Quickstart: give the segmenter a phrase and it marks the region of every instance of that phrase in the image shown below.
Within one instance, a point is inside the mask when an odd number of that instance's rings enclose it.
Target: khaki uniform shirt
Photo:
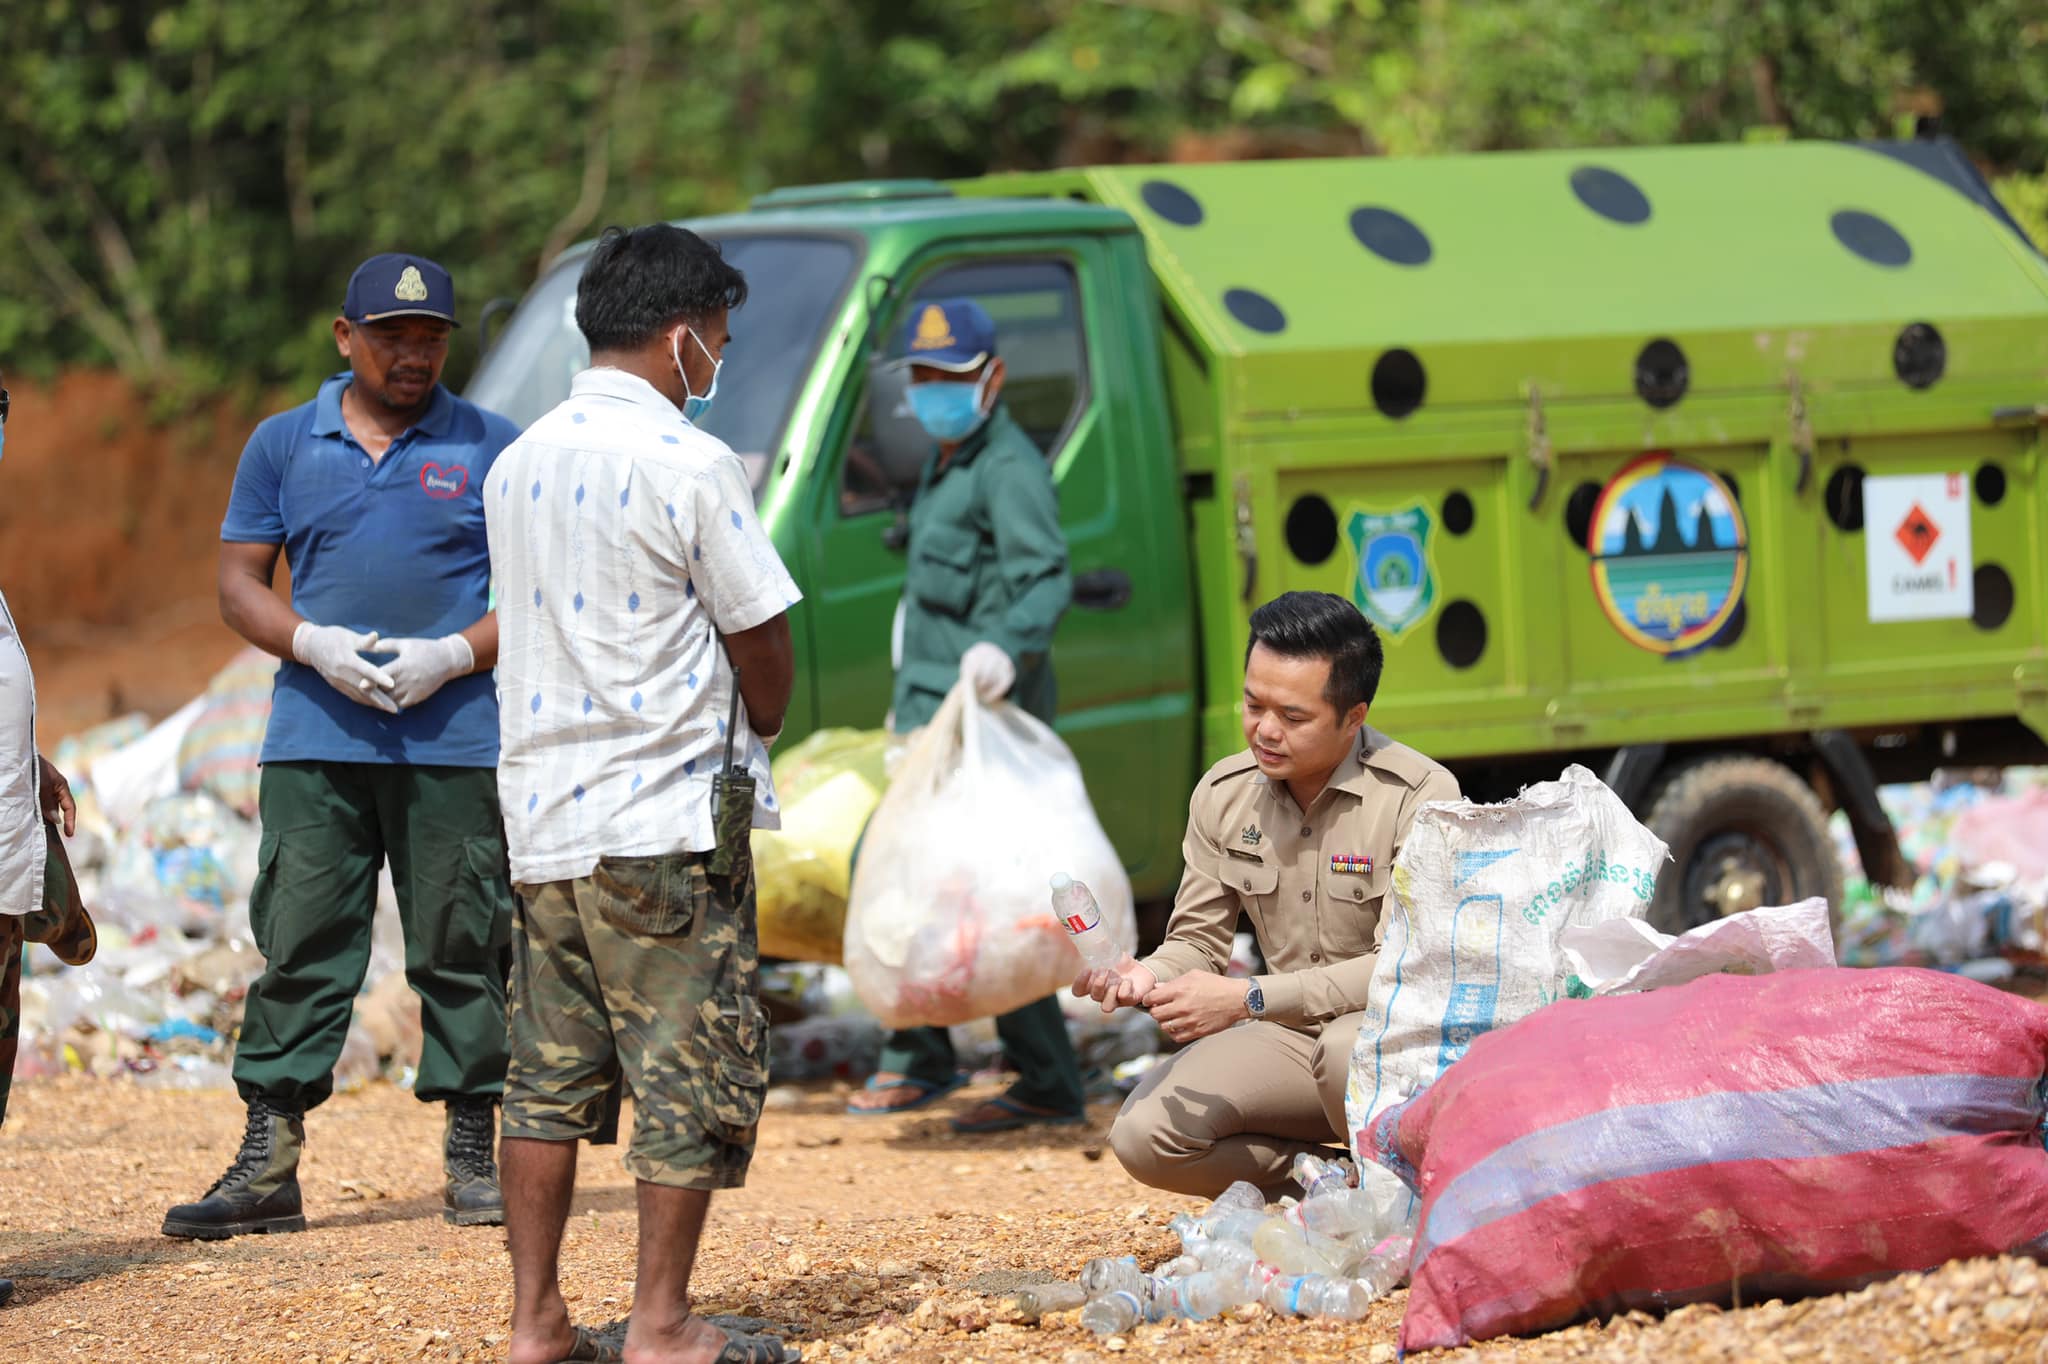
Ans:
[[[1186,867],[1163,946],[1143,962],[1162,982],[1194,970],[1224,972],[1241,908],[1249,918],[1271,973],[1260,977],[1266,1020],[1304,1029],[1364,1008],[1380,942],[1383,904],[1391,886],[1391,865],[1423,803],[1459,799],[1458,783],[1444,767],[1368,726],[1361,730],[1360,744],[1305,813],[1283,783],[1268,784],[1248,750],[1222,761],[1205,774],[1193,795],[1183,852]]]

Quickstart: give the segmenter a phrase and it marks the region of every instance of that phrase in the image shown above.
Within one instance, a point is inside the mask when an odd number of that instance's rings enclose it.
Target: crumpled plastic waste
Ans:
[[[1938,774],[1934,783],[1881,787],[1880,797],[1918,879],[1909,890],[1872,885],[1862,873],[1845,817],[1837,813],[1830,828],[1847,872],[1838,943],[1840,961],[1849,966],[1915,965],[1962,971],[1979,979],[2008,979],[2011,966],[2048,963],[2048,769],[2014,768],[1964,776]]]

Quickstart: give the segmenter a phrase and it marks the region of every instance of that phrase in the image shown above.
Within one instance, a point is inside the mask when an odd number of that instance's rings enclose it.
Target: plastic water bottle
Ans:
[[[1156,1289],[1156,1298],[1166,1315],[1182,1316],[1192,1320],[1205,1320],[1257,1299],[1258,1294],[1244,1276],[1205,1271],[1176,1280],[1160,1279]]]
[[[1233,1183],[1214,1200],[1207,1211],[1206,1216],[1232,1211],[1249,1211],[1264,1214],[1267,1205],[1264,1195],[1256,1186],[1247,1181],[1240,1180]]]
[[[1012,1306],[1027,1322],[1034,1322],[1048,1313],[1071,1310],[1085,1306],[1088,1300],[1087,1293],[1076,1283],[1050,1283],[1033,1285],[1018,1290],[1012,1297]]]
[[[1296,1224],[1286,1214],[1275,1214],[1265,1220],[1254,1235],[1251,1246],[1260,1260],[1273,1266],[1285,1275],[1334,1275],[1337,1271],[1331,1255],[1324,1253],[1329,1241]]]
[[[1117,1292],[1141,1293],[1147,1278],[1139,1268],[1133,1256],[1120,1257],[1102,1257],[1089,1261],[1079,1277],[1079,1286],[1091,1299],[1103,1297]]]
[[[1378,1244],[1367,1257],[1356,1272],[1358,1281],[1376,1298],[1390,1292],[1408,1276],[1412,1258],[1413,1244],[1411,1237],[1393,1236]]]
[[[1282,1275],[1267,1285],[1262,1295],[1262,1301],[1275,1312],[1284,1315],[1323,1317],[1344,1320],[1360,1320],[1368,1313],[1375,1295],[1358,1281],[1319,1275]]]
[[[1128,955],[1128,951],[1102,923],[1100,908],[1087,886],[1064,873],[1058,873],[1051,878],[1052,900],[1055,913],[1066,929],[1077,951],[1090,968],[1111,970]]]
[[[1130,1330],[1147,1319],[1148,1302],[1137,1293],[1126,1290],[1119,1290],[1091,1299],[1082,1309],[1079,1320],[1082,1326],[1100,1336],[1116,1335]]]
[[[1310,1152],[1301,1152],[1297,1156],[1292,1169],[1292,1178],[1303,1187],[1305,1200],[1342,1188],[1350,1188],[1350,1173],[1341,1164],[1323,1159]]]
[[[1266,1223],[1268,1216],[1263,1210],[1255,1211],[1241,1209],[1206,1215],[1196,1220],[1201,1230],[1209,1239],[1221,1242],[1235,1242],[1251,1246],[1260,1227]]]

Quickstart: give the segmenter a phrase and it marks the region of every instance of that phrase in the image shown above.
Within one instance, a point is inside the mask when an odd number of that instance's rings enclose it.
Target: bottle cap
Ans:
[[[1073,879],[1067,873],[1059,872],[1052,876],[1050,882],[1051,889],[1056,893],[1066,891],[1073,883]]]

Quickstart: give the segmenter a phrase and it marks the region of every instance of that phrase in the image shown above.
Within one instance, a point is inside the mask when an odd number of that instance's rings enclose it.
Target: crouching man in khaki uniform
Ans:
[[[1382,648],[1373,627],[1342,597],[1294,591],[1262,606],[1251,617],[1241,720],[1249,748],[1208,770],[1193,795],[1184,847],[1185,870],[1164,945],[1144,960],[1081,974],[1073,988],[1111,1010],[1131,1003],[1145,1007],[1182,1050],[1149,1072],[1114,1122],[1110,1143],[1127,1172],[1148,1185],[1206,1198],[1243,1179],[1277,1197],[1298,1153],[1343,1145],[1347,1072],[1374,968],[1393,861],[1423,803],[1459,798],[1457,782],[1444,768],[1365,724],[1382,670]],[[1270,971],[1247,982],[1224,975],[1240,910],[1249,918]]]

